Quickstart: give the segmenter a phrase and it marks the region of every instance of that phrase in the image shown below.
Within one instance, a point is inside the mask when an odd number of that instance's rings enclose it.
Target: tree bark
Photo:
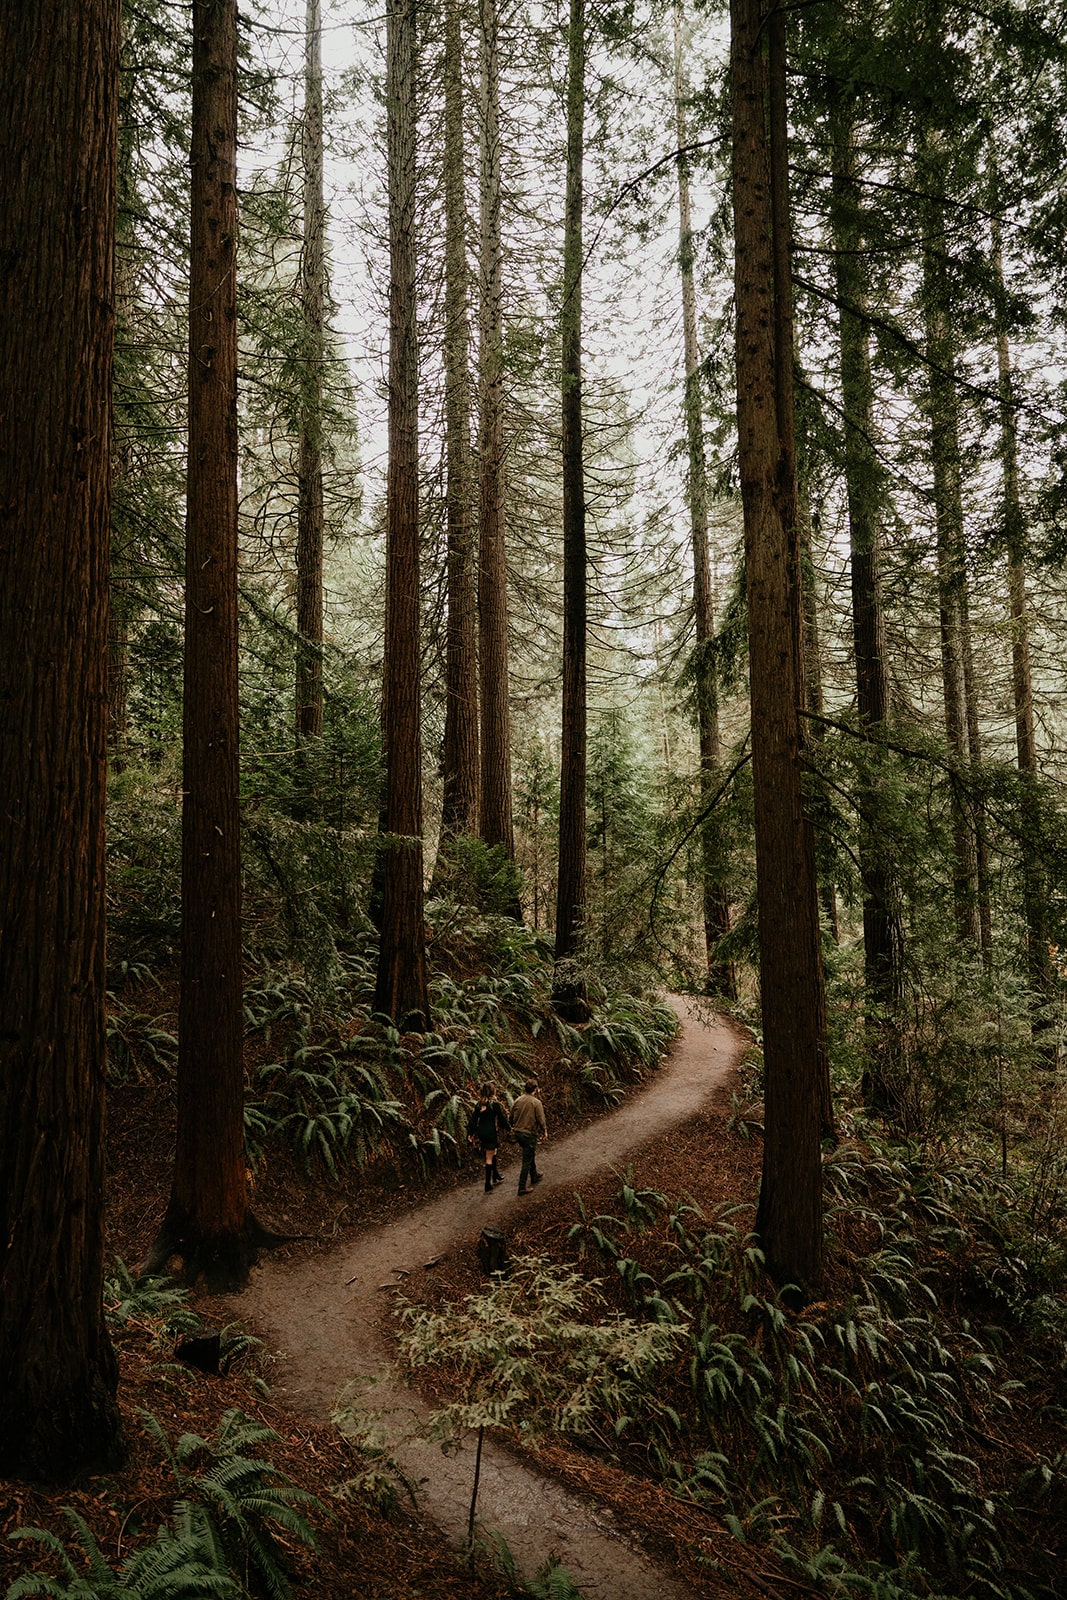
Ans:
[[[811,636],[819,663],[814,594],[810,608],[805,599],[804,523],[801,513],[796,444],[791,201],[788,157],[786,8],[773,0],[766,8],[771,219],[771,248],[774,278],[775,409],[777,418],[780,456],[778,497],[790,552],[790,576],[796,588],[794,602],[799,636],[795,652],[798,709],[807,705],[805,635]],[[825,1001],[820,942],[817,937],[816,1033],[819,1068],[820,1127],[825,1137],[835,1136],[826,1034]],[[804,799],[803,782],[800,791],[801,824],[819,897],[814,824],[809,803]],[[801,776],[805,765],[805,749],[811,742],[806,721],[800,717],[797,730]],[[836,928],[836,895],[831,883],[831,924]],[[806,561],[810,573],[812,564],[809,538]]]
[[[151,1256],[153,1268],[179,1255],[188,1279],[204,1277],[212,1288],[233,1288],[245,1281],[258,1239],[249,1211],[243,1130],[244,1101],[238,720],[237,487],[236,189],[237,59],[236,0],[196,0],[193,11],[192,166],[189,308],[189,416],[186,531],[185,647],[183,711],[182,912],[177,1124],[174,1174],[168,1209]]]
[[[1027,931],[1026,948],[1029,987],[1034,999],[1033,1037],[1055,1063],[1055,1044],[1043,1045],[1051,1024],[1047,1009],[1055,994],[1055,976],[1050,955],[1048,932],[1047,880],[1040,857],[1041,818],[1030,648],[1029,610],[1026,585],[1025,522],[1021,500],[1010,344],[1003,310],[1004,286],[1001,228],[994,195],[993,214],[992,262],[997,293],[996,325],[1004,507],[1012,649],[1013,687],[1017,758],[1021,795],[1020,809],[1023,913]]]
[[[761,1191],[756,1225],[770,1273],[807,1291],[819,1283],[822,1270],[821,1134],[827,1074],[824,997],[813,833],[804,809],[800,712],[804,702],[801,590],[791,403],[792,381],[791,302],[781,256],[788,258],[787,220],[781,199],[789,191],[780,136],[773,151],[768,115],[773,91],[783,106],[783,85],[773,85],[765,42],[776,26],[764,0],[731,0],[731,98],[735,255],[737,406],[748,606],[757,882],[765,1075],[765,1135]],[[780,46],[776,68],[785,68]]]
[[[107,602],[119,8],[117,0],[43,0],[6,9],[0,36],[0,122],[6,142],[0,182],[0,522],[0,1170],[0,1475],[56,1480],[117,1465],[122,1453],[115,1362],[102,1311],[105,1068],[105,817]]]
[[[585,991],[574,965],[583,948],[586,887],[586,544],[583,447],[582,338],[583,183],[586,37],[585,0],[570,0],[566,104],[567,142],[561,330],[562,354],[562,458],[564,610],[559,845],[553,1002],[559,1014],[580,1020],[588,1015]]]
[[[955,358],[949,324],[948,293],[945,277],[946,243],[943,200],[943,166],[931,135],[924,136],[921,163],[921,185],[930,197],[923,205],[923,306],[929,374],[927,395],[937,546],[938,590],[946,741],[954,773],[950,799],[954,855],[953,892],[957,935],[961,943],[980,948],[978,861],[974,833],[962,788],[971,763],[964,653],[965,567],[961,474],[955,382]]]
[[[477,826],[480,777],[476,571],[471,509],[469,334],[464,151],[461,6],[458,0],[445,0],[445,118],[444,183],[445,205],[445,379],[447,564],[446,708],[443,750],[442,848],[452,836],[473,832]]]
[[[515,857],[511,792],[507,582],[504,509],[503,368],[503,297],[501,232],[501,172],[498,27],[495,0],[480,0],[481,114],[479,402],[479,651],[481,730],[480,834],[485,844],[502,847],[509,861]]]
[[[688,491],[693,568],[694,624],[694,682],[698,730],[701,811],[709,811],[719,784],[721,755],[719,731],[717,674],[714,657],[714,620],[709,543],[707,474],[702,409],[688,159],[683,153],[688,141],[684,103],[685,88],[683,67],[680,8],[674,10],[674,84],[678,156],[679,256],[681,274],[685,371],[685,414],[688,457]],[[701,829],[702,893],[707,983],[709,992],[737,998],[733,963],[716,958],[716,947],[730,927],[729,896],[724,882],[720,831],[710,813]]]
[[[400,1027],[418,1031],[429,1025],[429,1010],[423,903],[420,684],[420,606],[418,516],[418,385],[415,230],[417,61],[414,0],[391,0],[387,12],[387,138],[390,262],[390,319],[387,497],[387,602],[383,701],[388,842],[384,855],[384,877],[375,1008]]]
[[[325,208],[323,186],[323,127],[320,0],[306,0],[304,87],[305,91],[301,134],[303,174],[303,240],[300,269],[302,339],[297,522],[297,630],[295,714],[297,744],[321,736],[323,717],[322,649],[323,645],[323,558],[324,524],[322,461],[325,278],[324,273]]]
[[[867,285],[856,166],[854,112],[851,105],[837,105],[831,118],[834,153],[832,220],[835,275],[839,309],[839,357],[844,418],[845,475],[849,521],[853,639],[859,725],[880,764],[889,712],[889,688],[886,633],[881,587],[882,526],[880,493],[881,479],[874,443],[874,396],[870,363]],[[866,1027],[868,1064],[864,1079],[864,1098],[871,1109],[889,1110],[900,1090],[897,1013],[903,995],[903,940],[897,893],[873,828],[867,820],[878,807],[877,770],[858,795],[860,818],[859,856],[863,885],[863,920],[866,989],[873,1007]]]

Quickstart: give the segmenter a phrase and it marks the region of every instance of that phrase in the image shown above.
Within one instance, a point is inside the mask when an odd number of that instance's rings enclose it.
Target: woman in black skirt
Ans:
[[[485,1192],[491,1192],[495,1184],[503,1180],[497,1166],[497,1152],[501,1135],[506,1134],[508,1127],[507,1113],[495,1095],[492,1085],[486,1082],[481,1088],[479,1101],[472,1112],[468,1124],[467,1134],[468,1142],[473,1146],[480,1146],[485,1159]]]

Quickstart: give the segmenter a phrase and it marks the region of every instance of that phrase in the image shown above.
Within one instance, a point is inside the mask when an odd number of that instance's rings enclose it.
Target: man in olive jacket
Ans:
[[[510,1126],[516,1141],[520,1147],[522,1158],[518,1189],[519,1196],[528,1194],[531,1187],[542,1180],[536,1166],[536,1148],[538,1135],[547,1139],[547,1128],[543,1106],[538,1096],[538,1086],[535,1080],[528,1080],[524,1086],[524,1093],[516,1098],[511,1109]]]

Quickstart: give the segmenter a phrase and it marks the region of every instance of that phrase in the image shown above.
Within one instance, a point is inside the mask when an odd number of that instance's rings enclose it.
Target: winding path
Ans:
[[[254,1273],[240,1307],[282,1359],[277,1397],[299,1414],[327,1419],[345,1388],[352,1384],[364,1424],[372,1420],[386,1449],[418,1490],[420,1508],[459,1546],[465,1541],[474,1459],[472,1446],[449,1456],[414,1432],[427,1407],[392,1373],[388,1334],[380,1329],[386,1283],[391,1287],[461,1244],[470,1249],[487,1220],[506,1229],[510,1219],[537,1206],[549,1191],[571,1186],[686,1121],[722,1087],[744,1048],[737,1034],[721,1021],[701,1022],[696,1006],[674,999],[683,1029],[668,1058],[646,1088],[623,1106],[576,1133],[543,1146],[543,1183],[520,1201],[509,1178],[490,1201],[474,1183],[308,1260],[286,1263],[269,1260]],[[592,1504],[485,1440],[478,1501],[481,1525],[500,1530],[522,1571],[534,1572],[553,1554],[561,1560],[586,1600],[693,1600],[692,1592],[632,1544],[612,1513]]]

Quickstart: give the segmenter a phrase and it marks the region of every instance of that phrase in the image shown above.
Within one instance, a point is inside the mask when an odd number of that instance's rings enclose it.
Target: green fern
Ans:
[[[200,1317],[188,1307],[188,1292],[164,1277],[135,1277],[121,1260],[117,1258],[112,1271],[105,1280],[104,1289],[105,1312],[109,1322],[118,1327],[137,1325],[153,1333],[157,1340],[200,1327]]]
[[[232,1408],[223,1415],[213,1442],[192,1433],[181,1435],[172,1451],[160,1423],[148,1413],[141,1413],[146,1430],[163,1445],[187,1502],[192,1505],[215,1549],[221,1551],[246,1588],[275,1600],[289,1600],[291,1593],[287,1557],[279,1536],[283,1535],[316,1550],[317,1538],[301,1507],[326,1512],[319,1498],[299,1487],[267,1458],[246,1453],[278,1441],[277,1433]]]
[[[66,1581],[37,1572],[21,1574],[7,1590],[7,1600],[22,1600],[23,1596],[42,1595],[61,1600],[207,1600],[211,1597],[238,1597],[242,1591],[207,1534],[203,1518],[176,1507],[175,1529],[161,1528],[155,1541],[132,1552],[115,1572],[106,1561],[86,1521],[70,1507],[64,1507],[88,1570],[79,1571],[58,1536],[41,1528],[20,1528],[9,1537],[37,1542],[60,1563]]]
[[[18,1529],[11,1537],[36,1541],[60,1562],[61,1579],[37,1572],[22,1574],[8,1590],[8,1600],[28,1595],[56,1596],[66,1600],[201,1600],[254,1593],[272,1600],[290,1600],[292,1593],[282,1535],[314,1549],[317,1541],[303,1509],[326,1510],[313,1494],[298,1487],[266,1457],[247,1453],[279,1440],[275,1432],[232,1409],[225,1413],[212,1442],[192,1433],[182,1435],[172,1449],[163,1426],[149,1413],[141,1412],[142,1426],[162,1447],[183,1493],[174,1505],[173,1529],[164,1526],[155,1541],[131,1553],[116,1572],[110,1567],[86,1521],[75,1511],[65,1507],[88,1571],[79,1571],[56,1535],[39,1528]]]
[[[555,1557],[551,1557],[532,1578],[526,1578],[520,1571],[515,1557],[502,1533],[493,1529],[488,1531],[479,1542],[479,1548],[488,1556],[497,1575],[505,1581],[510,1600],[582,1600],[581,1593],[566,1570]]]

